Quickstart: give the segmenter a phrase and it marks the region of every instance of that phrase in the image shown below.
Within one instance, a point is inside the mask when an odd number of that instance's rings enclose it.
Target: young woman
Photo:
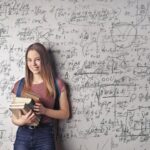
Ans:
[[[25,56],[26,66],[24,82],[24,88],[35,93],[36,94],[40,97],[40,103],[36,103],[33,111],[29,111],[28,113],[17,118],[12,114],[12,121],[15,125],[19,126],[16,135],[16,137],[14,145],[14,150],[55,150],[54,124],[53,121],[55,119],[67,119],[69,116],[69,108],[67,96],[67,92],[64,84],[62,80],[58,78],[54,79],[53,75],[49,61],[48,52],[44,46],[42,44],[38,43],[34,43],[27,48],[26,54]],[[60,92],[59,101],[59,110],[55,110],[54,107],[56,95],[55,80],[56,80]],[[39,125],[35,127],[31,126],[35,120],[36,116],[36,115],[40,115],[41,119]],[[14,87],[11,93],[16,94],[19,81],[17,81],[14,86]]]

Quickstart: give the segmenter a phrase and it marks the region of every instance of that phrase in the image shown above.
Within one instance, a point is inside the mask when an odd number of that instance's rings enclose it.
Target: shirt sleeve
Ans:
[[[17,81],[14,85],[11,91],[12,93],[16,95],[18,85],[19,81]]]
[[[64,82],[60,79],[57,79],[58,87],[60,92],[63,92],[65,90],[65,86]]]

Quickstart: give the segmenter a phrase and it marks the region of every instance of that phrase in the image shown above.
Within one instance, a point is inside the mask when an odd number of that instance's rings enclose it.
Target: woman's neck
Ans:
[[[43,80],[41,76],[42,75],[36,75],[34,74],[33,78],[33,82],[31,83],[36,84],[38,84],[43,82]]]

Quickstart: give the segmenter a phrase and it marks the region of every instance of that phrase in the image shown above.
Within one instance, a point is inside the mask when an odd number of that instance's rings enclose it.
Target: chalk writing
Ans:
[[[43,0],[41,4],[40,0],[25,1],[17,0],[1,0],[0,3],[0,93],[0,150],[13,150],[12,146],[15,139],[16,127],[12,124],[10,119],[11,113],[8,108],[11,101],[11,90],[14,83],[24,75],[25,68],[25,60],[24,56],[27,46],[34,42],[42,42],[46,47],[51,49],[56,59],[56,66],[60,76],[68,83],[70,91],[70,95],[69,99],[71,104],[72,118],[60,122],[60,137],[65,149],[66,150],[136,150],[149,150],[150,142],[150,45],[150,4],[149,0],[115,0]]]

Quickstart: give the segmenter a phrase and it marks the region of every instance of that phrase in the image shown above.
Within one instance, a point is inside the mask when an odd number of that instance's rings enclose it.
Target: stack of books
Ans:
[[[12,103],[11,103],[9,108],[13,114],[14,114],[16,118],[18,118],[22,115],[24,115],[30,111],[31,109],[32,111],[36,102],[40,102],[39,97],[34,94],[34,93],[24,90],[22,93],[22,97],[14,97]],[[30,125],[34,126],[37,126],[39,124],[41,116],[37,115],[36,114],[36,118],[35,121]]]

